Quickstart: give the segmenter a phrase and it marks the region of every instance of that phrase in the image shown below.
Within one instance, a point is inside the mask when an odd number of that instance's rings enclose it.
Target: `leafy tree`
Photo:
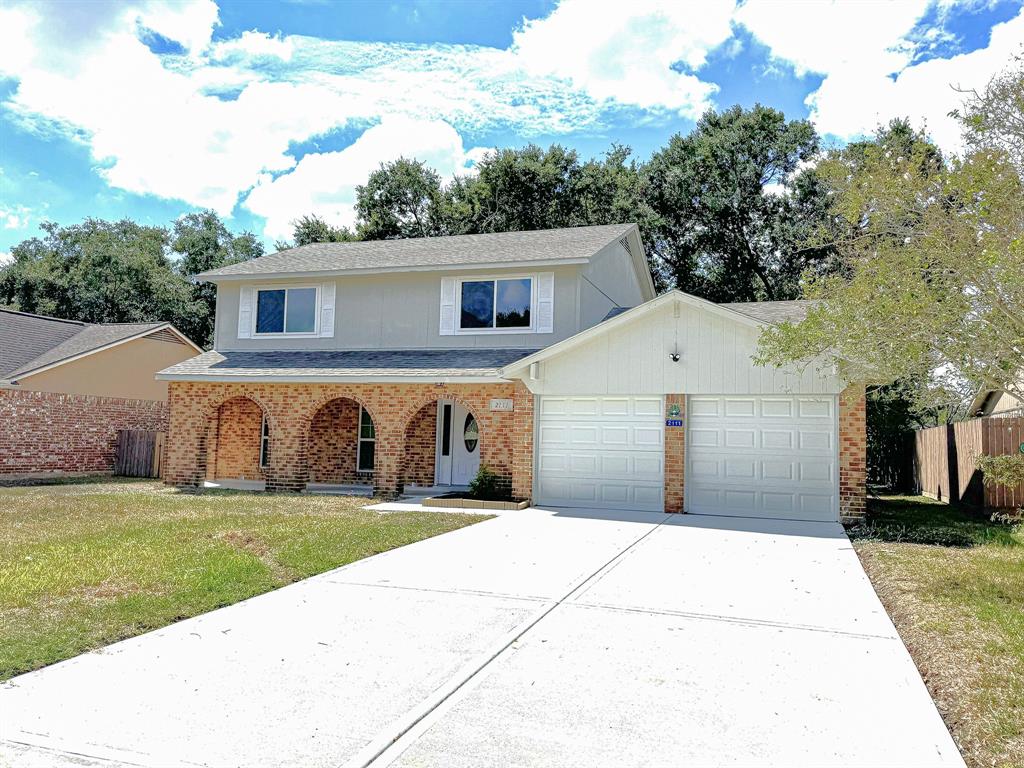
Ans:
[[[0,301],[23,311],[89,322],[145,322],[167,320],[183,325],[203,307],[192,296],[189,284],[174,268],[167,255],[168,233],[164,228],[140,225],[127,220],[115,222],[89,219],[80,224],[64,227],[50,221],[40,225],[46,235],[21,242],[12,249],[13,262],[0,270]]]
[[[315,243],[349,242],[359,239],[348,227],[334,227],[316,215],[306,215],[293,222],[293,235],[294,243],[278,243],[278,250]]]
[[[1020,172],[1024,174],[1024,65],[1024,56],[1016,56],[1011,66],[994,77],[983,91],[969,90],[963,109],[954,111],[953,115],[962,118],[965,144],[973,150],[994,149],[1003,152]]]
[[[945,162],[921,133],[908,142],[902,131],[881,135],[878,141],[859,146],[857,156],[835,152],[817,170],[831,190],[842,271],[809,280],[808,295],[819,300],[803,323],[767,330],[762,339],[761,362],[838,365],[847,380],[866,383],[917,382],[914,399],[924,407],[963,403],[981,387],[1006,391],[1024,401],[1024,242],[1024,183],[1002,136],[985,134],[987,128],[968,111],[965,116],[970,137],[966,156]],[[999,125],[1023,125],[1019,117]],[[1018,110],[1024,109],[1024,97],[1015,101]]]
[[[723,112],[707,111],[689,136],[674,135],[665,148],[655,153],[644,169],[644,201],[651,210],[653,228],[647,233],[648,248],[664,265],[672,285],[713,301],[771,300],[797,297],[801,270],[830,257],[830,249],[804,245],[821,220],[824,192],[810,171],[801,171],[801,165],[815,158],[819,148],[818,137],[809,121],[787,121],[781,112],[758,105],[748,111],[737,106]]]
[[[445,234],[440,214],[443,208],[441,179],[437,173],[419,161],[401,158],[393,162],[385,164],[371,174],[365,185],[356,186],[356,210],[359,222],[357,230],[360,238],[369,240],[432,236]]]
[[[237,235],[232,234],[226,227],[214,211],[208,210],[185,215],[174,223],[170,239],[170,248],[180,256],[176,266],[179,274],[186,278],[191,278],[198,273],[262,256],[264,252],[263,245],[254,234],[247,232]],[[213,341],[217,286],[206,282],[190,284],[191,297],[195,305],[195,310],[180,318],[176,326],[199,345],[209,348]]]

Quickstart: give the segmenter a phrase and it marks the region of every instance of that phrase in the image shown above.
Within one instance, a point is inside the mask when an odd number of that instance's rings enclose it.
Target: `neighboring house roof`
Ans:
[[[167,322],[115,324],[95,324],[64,320],[0,308],[0,380],[13,381],[122,343],[166,329],[198,351],[202,350]]]
[[[636,230],[636,224],[623,224],[530,231],[337,243],[318,243],[301,246],[195,275],[200,279],[342,272],[423,269],[465,266],[549,262],[585,261],[611,242]]]
[[[523,369],[531,364],[554,356],[597,337],[673,302],[681,302],[755,326],[769,325],[788,320],[800,320],[806,312],[808,301],[714,303],[678,290],[671,290],[648,302],[606,316],[603,321],[572,336],[507,365],[502,372],[504,374]]]
[[[815,302],[807,300],[785,300],[781,301],[745,302],[729,302],[718,305],[732,309],[764,322],[775,324],[786,322],[799,322],[806,318],[808,310]]]
[[[465,382],[498,379],[500,368],[532,353],[536,350],[467,348],[455,349],[313,351],[209,351],[160,371],[156,377],[161,380],[193,380],[270,381],[277,379],[292,381],[350,381],[362,379],[407,381],[448,379]]]

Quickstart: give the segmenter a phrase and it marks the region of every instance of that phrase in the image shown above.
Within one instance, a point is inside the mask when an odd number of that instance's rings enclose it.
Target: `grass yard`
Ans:
[[[0,488],[0,680],[274,589],[356,560],[486,519],[479,516],[439,513],[380,514],[360,509],[368,500],[341,496],[270,495],[226,492],[183,494],[155,482],[102,481],[22,488]]]
[[[918,666],[927,685],[971,768],[1004,768],[1024,766],[1024,526],[992,522],[964,510],[919,497],[888,497],[870,502],[867,523],[849,531],[866,570]]]

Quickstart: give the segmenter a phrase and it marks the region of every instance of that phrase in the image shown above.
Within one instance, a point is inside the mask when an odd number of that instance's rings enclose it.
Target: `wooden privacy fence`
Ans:
[[[914,442],[914,478],[917,491],[927,496],[949,502],[957,502],[989,508],[1013,508],[1024,506],[1024,487],[985,486],[982,481],[982,473],[974,466],[978,455],[1002,455],[1018,453],[1024,440],[1024,418],[987,417],[915,431]]]
[[[160,478],[164,440],[165,436],[163,432],[140,430],[118,430],[116,443],[114,474],[120,476]]]

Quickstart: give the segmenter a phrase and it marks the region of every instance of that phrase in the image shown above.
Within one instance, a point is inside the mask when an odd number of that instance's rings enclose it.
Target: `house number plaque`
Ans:
[[[500,399],[490,399],[490,411],[496,411],[509,412],[513,411],[513,400],[502,398]]]

